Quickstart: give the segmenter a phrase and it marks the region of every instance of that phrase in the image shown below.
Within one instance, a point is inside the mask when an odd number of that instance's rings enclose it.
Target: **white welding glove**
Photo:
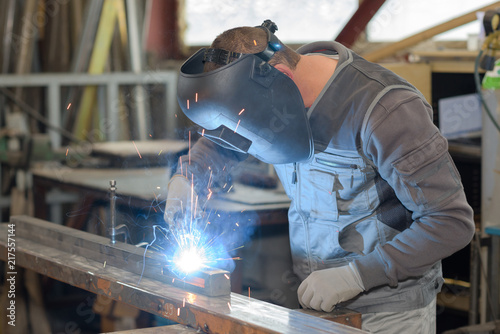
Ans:
[[[196,201],[197,193],[191,188],[191,183],[184,175],[174,175],[171,179],[168,185],[166,204],[164,214],[164,219],[171,227],[176,224],[180,224],[182,219],[187,218],[186,215],[195,214],[191,210],[197,209],[192,206],[193,201]]]
[[[336,268],[325,269],[312,272],[301,284],[298,289],[298,298],[301,305],[305,308],[311,308],[320,311],[331,312],[338,303],[352,299],[360,293],[364,291],[364,286],[358,271],[352,263],[348,265]]]

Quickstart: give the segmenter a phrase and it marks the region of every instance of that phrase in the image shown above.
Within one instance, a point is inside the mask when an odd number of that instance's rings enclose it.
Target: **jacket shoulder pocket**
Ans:
[[[418,148],[406,154],[392,163],[393,167],[401,174],[410,175],[425,166],[434,162],[447,152],[448,148],[447,141],[438,132]]]

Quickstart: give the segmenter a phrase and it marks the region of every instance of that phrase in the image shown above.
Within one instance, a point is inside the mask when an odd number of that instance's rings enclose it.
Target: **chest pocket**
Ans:
[[[340,215],[348,215],[366,213],[370,212],[373,208],[374,196],[370,196],[370,187],[375,192],[374,183],[375,172],[372,167],[366,165],[362,158],[358,157],[347,157],[329,153],[318,153],[314,157],[309,166],[308,175],[302,181],[311,182],[317,189],[312,198],[310,213],[310,217],[324,220],[337,221]]]

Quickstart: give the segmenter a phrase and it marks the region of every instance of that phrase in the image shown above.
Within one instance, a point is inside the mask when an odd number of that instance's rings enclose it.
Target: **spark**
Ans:
[[[250,300],[250,287],[248,287],[248,297]]]
[[[69,103],[67,107],[67,110],[69,110],[71,106],[71,103]]]
[[[189,98],[187,101],[187,109],[191,108],[189,106]]]
[[[66,152],[66,156],[68,156],[69,150],[69,148],[67,148]]]
[[[236,221],[235,225],[239,227],[238,221],[237,223]]]
[[[210,192],[210,189],[209,189],[212,183],[212,180],[213,172],[209,166],[210,173],[209,178],[207,185],[207,188]]]
[[[202,129],[202,131],[201,135],[204,136],[205,130],[206,129]]]
[[[180,315],[180,308],[178,308],[177,313],[178,318]]]
[[[142,158],[142,157],[139,151],[135,142],[136,141],[132,141],[138,154],[140,158],[141,160]]]
[[[189,134],[188,141],[188,164],[191,165],[191,131],[189,131],[188,136]]]
[[[152,134],[150,134],[149,135],[152,139]]]
[[[229,275],[225,274],[224,275],[226,278],[227,279],[229,280],[230,279]]]
[[[161,149],[160,152],[158,154],[159,156],[162,152],[162,151]]]
[[[238,120],[238,122],[234,131],[235,134],[237,130],[241,121],[241,120],[242,119]]]
[[[185,306],[186,299],[184,298],[183,298],[183,309]]]
[[[257,46],[257,43],[255,39],[253,41],[255,46]]]
[[[227,304],[230,310],[232,310],[230,302],[227,302]]]
[[[244,108],[237,114],[240,115],[246,110]]]
[[[229,193],[233,187],[233,185],[231,185],[227,192]]]
[[[188,293],[188,297],[187,295],[188,301],[191,305],[192,304],[196,301],[196,295],[191,293]]]
[[[195,93],[195,102],[198,102],[198,93]]]
[[[195,212],[193,211],[193,207],[194,187],[194,174],[191,174],[191,202],[190,200],[191,206],[191,213]],[[194,215],[192,214],[191,217],[191,227],[192,225],[192,220]]]
[[[104,261],[103,266],[104,269],[106,266],[106,261]]]

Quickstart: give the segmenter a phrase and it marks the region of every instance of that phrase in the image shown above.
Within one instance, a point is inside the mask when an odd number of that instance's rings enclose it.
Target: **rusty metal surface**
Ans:
[[[155,279],[159,281],[178,286],[190,291],[211,296],[218,296],[227,295],[231,292],[230,273],[223,270],[207,267],[187,276],[181,280],[169,270],[165,260],[161,254],[149,251],[127,244],[119,242],[113,243],[107,238],[82,231],[55,224],[28,216],[11,216],[11,223],[15,224],[16,236],[24,238],[46,246],[53,247],[71,254],[83,256],[88,259],[97,261],[105,265],[120,268],[136,274]]]
[[[16,247],[15,251],[16,265],[27,268],[68,284],[127,303],[143,310],[208,333],[337,333],[341,334],[364,333],[363,331],[299,312],[233,293],[227,296],[213,297],[192,293],[149,277],[144,277],[124,269],[105,265],[102,261],[92,260],[81,254],[73,254],[62,249],[60,244],[48,246],[20,236],[16,230]],[[7,224],[0,224],[0,258],[5,261],[7,252]],[[39,235],[39,231],[32,233]]]
[[[357,328],[361,328],[362,319],[361,318],[361,313],[353,311],[348,309],[342,308],[337,308],[332,311],[328,313],[309,309],[298,309],[299,312],[317,317],[342,324],[347,325],[351,327]]]

